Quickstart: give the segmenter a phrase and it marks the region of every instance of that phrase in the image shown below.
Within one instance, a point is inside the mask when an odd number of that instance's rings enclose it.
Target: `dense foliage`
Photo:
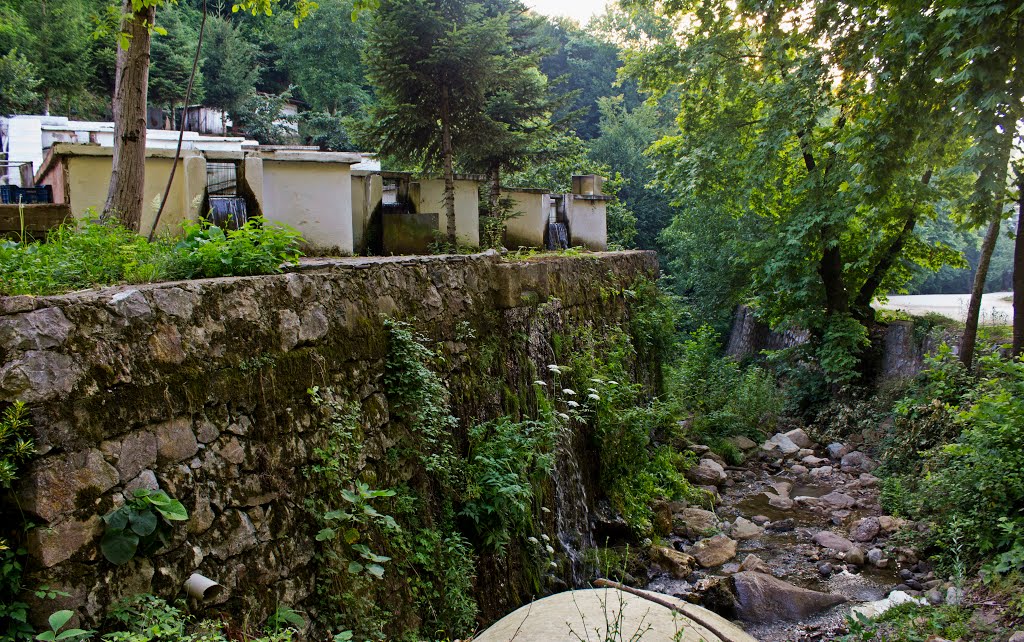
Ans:
[[[50,232],[45,243],[35,241],[18,243],[10,241],[0,244],[0,294],[52,294],[98,286],[122,283],[139,283],[188,278],[279,273],[283,264],[295,262],[301,254],[299,248],[301,237],[292,228],[266,223],[257,218],[251,219],[237,230],[224,230],[205,221],[186,223],[185,237],[178,241],[161,239],[150,243],[145,238],[118,225],[88,218],[75,223],[65,224]]]

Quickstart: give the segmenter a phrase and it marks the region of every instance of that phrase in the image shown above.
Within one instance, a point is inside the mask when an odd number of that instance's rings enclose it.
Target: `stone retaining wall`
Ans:
[[[311,451],[325,439],[306,390],[313,385],[341,392],[358,402],[365,443],[359,464],[378,484],[407,482],[409,473],[385,454],[395,441],[382,379],[387,340],[383,322],[386,317],[408,320],[441,346],[454,406],[463,423],[493,417],[524,402],[516,397],[552,358],[552,334],[574,326],[618,324],[629,318],[629,300],[621,291],[639,277],[654,278],[658,267],[652,252],[620,252],[509,263],[492,254],[456,257],[313,260],[287,274],[110,288],[54,297],[0,298],[0,405],[19,400],[28,402],[39,453],[17,490],[21,511],[39,526],[29,532],[28,588],[45,584],[70,594],[40,608],[44,614],[62,607],[75,609],[90,626],[118,598],[145,591],[172,598],[194,570],[225,585],[221,608],[260,619],[280,604],[300,606],[314,590],[314,526],[303,508]],[[163,489],[184,503],[191,519],[175,529],[172,544],[153,556],[115,567],[100,556],[101,516],[122,503],[125,494],[138,487]],[[496,558],[480,599],[484,612],[498,613],[524,597]],[[485,362],[480,356],[485,345],[498,354]]]

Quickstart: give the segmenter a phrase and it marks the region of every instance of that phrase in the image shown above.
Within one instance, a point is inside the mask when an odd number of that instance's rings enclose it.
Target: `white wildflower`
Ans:
[[[562,388],[562,393],[569,396],[575,396],[575,391],[571,389],[565,388],[563,390]]]
[[[548,553],[548,554],[553,555],[555,551],[554,551],[553,547],[550,544],[546,546],[545,549]]]
[[[539,380],[537,380],[533,381],[534,386],[535,385],[546,387],[547,384],[543,381]]]
[[[548,535],[546,534],[542,534],[541,537],[545,542],[550,542],[550,539]],[[541,509],[543,510],[547,510],[546,507],[545,509]]]
[[[588,395],[588,398],[596,401],[600,401],[600,396],[596,394],[592,393]]]
[[[531,536],[527,538],[529,542],[536,545],[537,544],[539,544],[539,542],[537,538]]]
[[[566,421],[569,421],[570,419],[569,415],[568,415],[564,413],[557,413],[558,416],[562,419]]]
[[[576,408],[580,405],[577,401],[570,400],[566,402],[568,406],[572,408]]]

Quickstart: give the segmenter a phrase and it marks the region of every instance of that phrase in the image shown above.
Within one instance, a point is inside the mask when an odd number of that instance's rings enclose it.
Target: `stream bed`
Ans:
[[[791,431],[782,448],[739,440],[746,454],[744,466],[729,466],[703,446],[694,448],[703,459],[692,480],[721,495],[714,513],[672,503],[673,532],[662,542],[697,562],[690,574],[664,563],[656,565],[646,588],[700,604],[740,622],[744,629],[763,642],[833,640],[846,632],[846,617],[857,604],[881,600],[895,589],[940,602],[948,587],[932,573],[927,563],[918,561],[911,550],[890,544],[889,539],[902,522],[883,514],[878,502],[878,479],[870,474],[876,465],[870,458],[838,443],[825,448],[811,442],[802,431]],[[812,595],[792,590],[800,617],[786,616],[778,601],[790,599],[787,590],[769,590],[768,604],[743,604],[751,592],[739,590],[740,578],[753,577],[818,592]],[[722,585],[734,591],[735,609],[722,602]],[[711,545],[726,550],[723,555],[702,556]],[[820,595],[844,597],[842,604],[831,606],[837,599]],[[817,599],[823,608],[807,607]]]

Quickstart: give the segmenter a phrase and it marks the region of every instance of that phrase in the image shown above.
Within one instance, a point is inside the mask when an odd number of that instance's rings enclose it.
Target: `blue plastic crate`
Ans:
[[[28,188],[17,188],[16,202],[27,204],[53,203],[52,187],[48,185],[41,186]]]
[[[16,198],[17,186],[7,185],[0,185],[0,203],[5,204],[17,203]]]

